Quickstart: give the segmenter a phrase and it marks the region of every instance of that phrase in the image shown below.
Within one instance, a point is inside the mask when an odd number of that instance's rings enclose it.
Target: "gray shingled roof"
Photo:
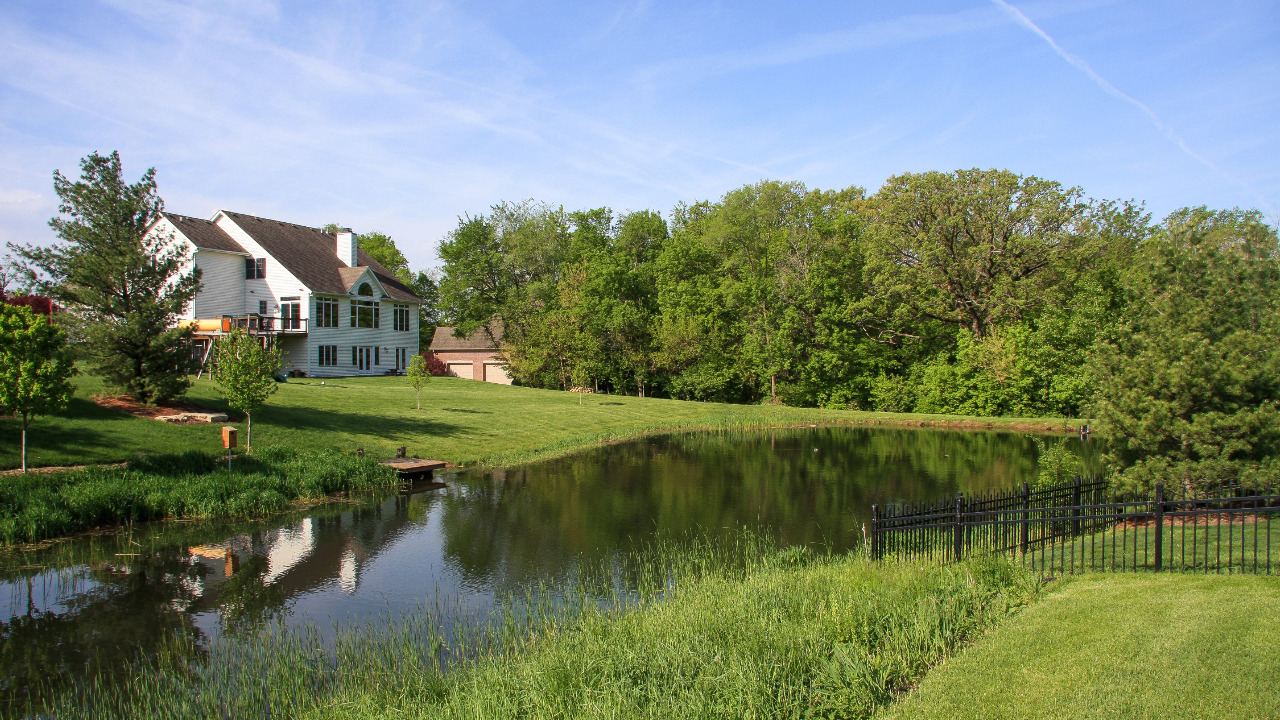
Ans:
[[[341,271],[347,267],[337,256],[337,239],[335,234],[305,226],[226,211],[222,211],[308,288],[313,292],[347,294],[348,288]],[[408,287],[395,278],[392,273],[362,250],[358,250],[357,259],[361,266],[369,267],[391,299],[405,301],[422,302],[420,298]]]
[[[166,212],[162,215],[172,222],[179,231],[194,243],[198,248],[243,254],[248,255],[247,251],[213,222],[207,220]]]
[[[439,326],[435,330],[429,349],[433,352],[444,350],[498,350],[502,334],[501,329],[495,325],[496,338],[490,336],[489,332],[482,326],[466,338],[459,338],[454,335],[454,327]]]

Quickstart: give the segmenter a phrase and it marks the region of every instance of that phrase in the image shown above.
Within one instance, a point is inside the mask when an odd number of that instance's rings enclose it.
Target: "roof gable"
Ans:
[[[361,284],[367,282],[371,284],[375,296],[389,296],[385,289],[371,268],[366,266],[342,267],[339,272],[343,280],[347,293],[355,295],[355,289]]]
[[[199,249],[225,252],[243,255],[250,255],[245,249],[212,221],[167,212],[161,214],[174,228]]]
[[[312,292],[339,294],[348,294],[351,284],[344,275],[344,271],[366,268],[374,277],[387,298],[407,302],[423,302],[409,287],[394,278],[393,274],[362,250],[357,252],[358,268],[350,268],[337,257],[337,235],[311,227],[257,217],[223,210],[219,212],[247,234]]]

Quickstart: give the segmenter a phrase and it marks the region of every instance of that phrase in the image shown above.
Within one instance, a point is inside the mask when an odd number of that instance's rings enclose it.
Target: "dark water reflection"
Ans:
[[[446,619],[485,612],[498,594],[519,591],[534,582],[558,583],[572,577],[582,562],[597,562],[663,535],[690,533],[729,534],[744,527],[765,530],[782,545],[807,544],[842,551],[860,544],[872,503],[931,498],[947,492],[989,490],[1029,480],[1035,475],[1035,444],[1025,436],[1007,433],[843,428],[744,434],[683,434],[600,448],[568,458],[504,471],[446,474],[447,487],[427,486],[256,523],[168,523],[56,544],[48,550],[0,555],[0,702],[7,703],[49,690],[55,679],[111,671],[176,631],[204,642],[219,635],[250,632],[267,622],[314,623],[330,632],[344,624],[429,606],[446,609]],[[1091,446],[1077,446],[1091,458]]]

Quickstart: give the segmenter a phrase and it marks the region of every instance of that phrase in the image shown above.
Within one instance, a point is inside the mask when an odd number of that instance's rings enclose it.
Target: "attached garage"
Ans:
[[[484,370],[484,380],[487,382],[502,384],[511,384],[511,380],[502,364],[496,363],[485,362],[483,366]]]
[[[474,379],[474,362],[451,362],[446,365],[451,374],[459,378],[470,379]]]

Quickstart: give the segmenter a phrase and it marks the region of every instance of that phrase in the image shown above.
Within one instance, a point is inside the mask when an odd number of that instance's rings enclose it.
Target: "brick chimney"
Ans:
[[[339,228],[336,233],[336,252],[339,259],[349,267],[354,267],[358,265],[357,255],[358,243],[356,234],[349,228]]]

